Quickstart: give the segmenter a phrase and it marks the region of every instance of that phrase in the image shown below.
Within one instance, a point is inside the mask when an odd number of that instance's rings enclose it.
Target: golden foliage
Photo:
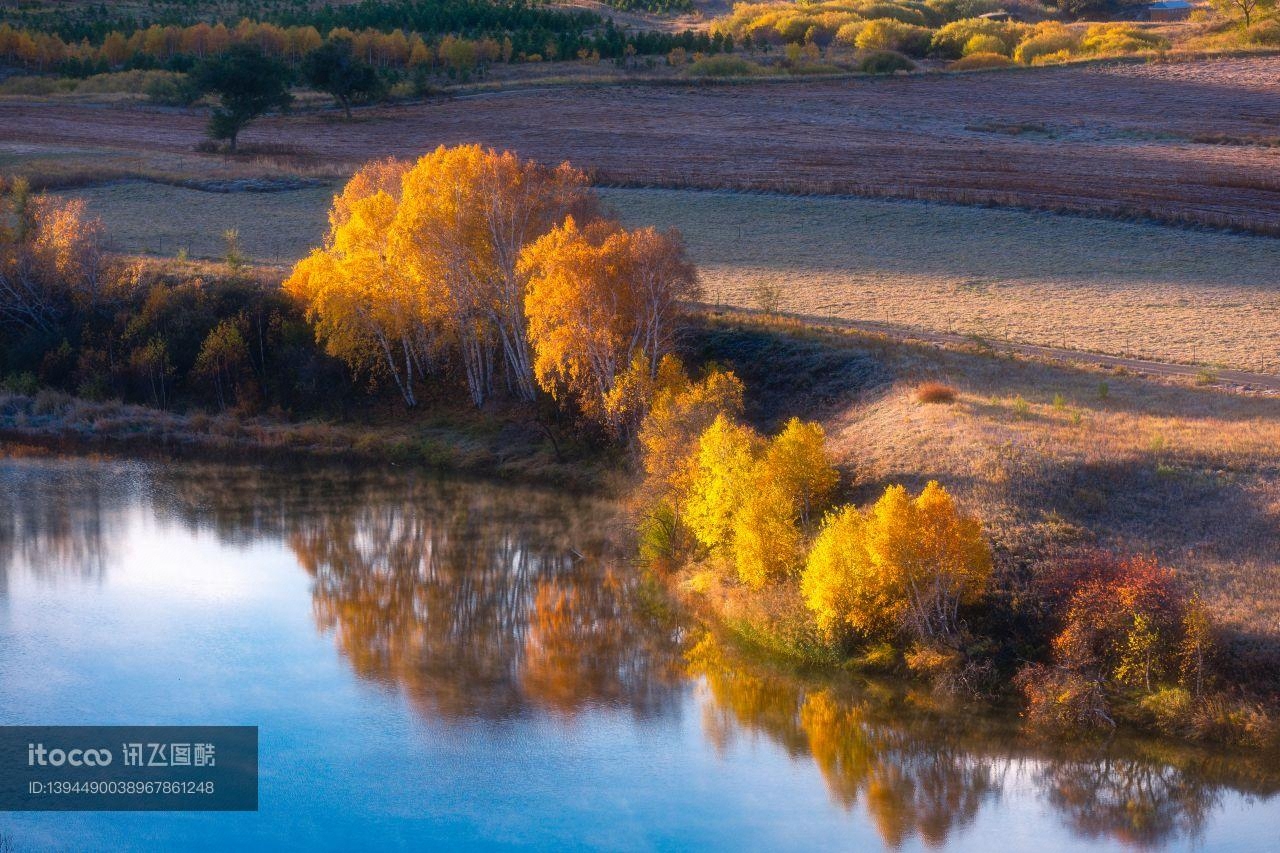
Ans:
[[[643,370],[655,378],[662,358],[672,350],[680,302],[698,296],[697,275],[676,232],[659,233],[651,227],[629,232],[610,222],[598,221],[581,228],[571,215],[563,224],[523,250],[518,271],[529,278],[525,306],[534,352],[534,374],[540,387],[557,397],[567,390],[587,416],[622,433],[635,424],[625,417],[643,407],[645,401],[633,398],[639,387],[633,378],[625,384],[628,394],[613,393],[619,372]]]
[[[516,268],[522,248],[556,226],[570,211],[590,212],[595,205],[583,174],[565,164],[553,169],[475,145],[438,149],[411,164],[390,160],[372,163],[358,171],[334,200],[325,245],[297,264],[284,288],[304,302],[328,351],[358,369],[376,370],[392,377],[409,407],[416,404],[415,381],[442,352],[460,361],[473,402],[479,406],[490,393],[495,360],[502,359],[516,396],[529,401],[535,392],[525,317],[525,277]]]
[[[735,514],[746,498],[753,484],[753,469],[764,440],[751,428],[737,423],[720,413],[699,438],[693,457],[693,475],[689,486],[685,521],[697,540],[712,551],[731,545],[733,541]]]
[[[713,368],[698,382],[691,381],[677,358],[668,355],[660,362],[649,411],[643,421],[638,435],[645,471],[651,486],[679,505],[683,504],[693,470],[689,453],[701,435],[719,415],[738,416],[743,410],[743,385],[734,373]]]
[[[822,628],[832,632],[846,624],[864,635],[892,629],[910,633],[922,640],[953,641],[958,633],[958,606],[976,601],[985,593],[992,573],[991,554],[977,520],[960,514],[949,494],[937,482],[932,482],[913,500],[902,486],[891,486],[866,514],[849,506],[829,517],[811,552],[801,586],[806,601]]]
[[[71,309],[92,307],[101,297],[106,267],[102,245],[103,229],[99,220],[88,218],[83,200],[61,200],[43,195],[31,196],[24,180],[15,180],[7,195],[0,195],[0,326],[9,325],[49,332]]]

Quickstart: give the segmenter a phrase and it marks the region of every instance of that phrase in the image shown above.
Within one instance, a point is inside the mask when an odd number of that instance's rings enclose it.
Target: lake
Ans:
[[[626,558],[623,515],[607,502],[524,487],[407,474],[59,459],[0,460],[0,724],[255,725],[260,735],[260,811],[247,813],[0,813],[0,832],[14,850],[164,850],[526,848],[536,849],[1037,850],[1133,849],[1276,850],[1280,844],[1280,773],[1246,758],[1147,743],[1045,746],[1026,740],[1011,717],[956,709],[911,689],[842,679],[801,679],[743,657],[676,612]]]

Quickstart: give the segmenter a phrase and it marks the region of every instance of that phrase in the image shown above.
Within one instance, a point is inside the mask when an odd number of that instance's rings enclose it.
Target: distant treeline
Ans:
[[[664,55],[678,47],[690,52],[715,53],[732,50],[733,40],[729,34],[626,32],[595,13],[579,10],[559,10],[520,0],[491,3],[480,0],[450,0],[428,3],[415,0],[376,4],[367,0],[357,5],[311,10],[292,3],[252,16],[204,19],[192,13],[163,10],[152,19],[117,16],[103,6],[76,12],[0,12],[0,61],[38,71],[82,76],[122,68],[168,68],[185,71],[197,60],[243,42],[257,43],[267,54],[296,62],[336,33],[352,39],[367,62],[387,69],[450,63],[440,48],[450,40],[474,43],[482,60],[512,62],[570,59],[588,56],[617,60],[632,55]]]

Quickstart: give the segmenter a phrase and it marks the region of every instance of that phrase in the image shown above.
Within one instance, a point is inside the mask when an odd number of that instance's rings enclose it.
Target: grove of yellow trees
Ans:
[[[223,53],[234,44],[256,44],[267,55],[295,63],[319,47],[325,40],[315,26],[283,26],[243,19],[234,26],[201,22],[186,27],[156,24],[127,33],[110,31],[97,46],[86,41],[68,42],[54,34],[16,28],[8,24],[0,24],[0,60],[44,72],[65,61],[102,62],[115,69],[143,56],[162,63],[180,55],[201,59]],[[328,32],[328,37],[352,41],[354,56],[379,68],[443,67],[461,72],[486,63],[512,60],[511,38],[500,41],[490,37],[470,39],[447,35],[434,44],[418,34],[395,29],[388,33],[369,28],[358,30],[339,27]]]
[[[957,646],[960,636],[959,607],[977,602],[987,591],[992,571],[991,553],[978,521],[961,513],[948,493],[933,481],[914,499],[900,486],[891,486],[869,511],[846,505],[827,512],[819,531],[812,529],[831,505],[839,480],[820,425],[792,418],[776,436],[767,438],[739,420],[743,388],[734,374],[713,369],[699,383],[690,382],[681,369],[656,395],[638,434],[647,476],[648,516],[642,528],[642,550],[648,558],[670,560],[701,556],[751,590],[779,583],[791,585],[823,633],[835,643],[854,633],[863,638],[904,637],[929,645]]]
[[[490,397],[498,375],[517,401],[532,401],[540,388],[560,399],[572,398],[584,416],[617,427],[636,406],[622,398],[655,387],[663,357],[673,348],[680,303],[697,295],[697,278],[677,234],[627,230],[602,217],[585,175],[567,164],[552,168],[473,144],[435,150],[412,163],[391,160],[369,164],[358,172],[335,199],[325,244],[296,265],[284,288],[304,303],[327,350],[356,369],[391,378],[409,407],[417,404],[415,385],[428,373],[456,368],[477,407]]]

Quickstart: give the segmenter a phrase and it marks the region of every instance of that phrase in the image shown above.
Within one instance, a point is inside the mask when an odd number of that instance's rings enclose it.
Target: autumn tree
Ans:
[[[793,418],[758,454],[733,521],[733,559],[740,581],[757,588],[770,581],[790,574],[803,561],[803,542],[813,514],[824,511],[839,478],[825,445],[825,435],[820,425]]]
[[[524,249],[518,271],[528,277],[525,307],[534,354],[534,374],[539,385],[554,396],[572,394],[585,414],[621,433],[630,425],[631,400],[614,393],[620,372],[641,371],[655,379],[662,359],[672,351],[680,304],[698,295],[697,273],[687,258],[677,233],[661,234],[650,228],[628,231],[611,222],[598,221],[581,228],[571,215],[563,224]]]
[[[0,201],[0,323],[42,332],[50,331],[73,308],[84,308],[96,303],[102,295],[106,270],[101,222],[88,218],[84,200],[60,200],[48,196],[31,194],[25,181],[18,180]]]
[[[213,383],[221,410],[226,408],[228,400],[242,397],[243,383],[250,364],[247,346],[239,329],[232,320],[224,320],[215,327],[204,340],[192,371],[194,377]]]
[[[170,387],[173,377],[176,372],[171,360],[166,342],[158,336],[148,341],[145,345],[135,348],[130,354],[129,360],[130,366],[145,383],[148,388],[153,405],[163,408],[167,406]]]
[[[700,436],[693,454],[693,474],[688,489],[685,519],[687,525],[699,542],[708,549],[727,549],[733,542],[735,515],[749,492],[756,458],[764,441],[754,430],[720,414]]]
[[[1186,616],[1186,597],[1171,570],[1146,557],[1119,558],[1099,552],[1064,564],[1050,581],[1061,589],[1060,630],[1051,643],[1056,664],[1103,682],[1112,681],[1151,691],[1153,681],[1179,670],[1179,652]],[[1195,624],[1196,632],[1204,630]]]
[[[829,516],[810,553],[802,581],[802,594],[821,627],[837,632],[847,626],[864,635],[900,631],[922,642],[954,645],[960,636],[959,606],[976,601],[986,592],[992,571],[991,554],[978,521],[960,513],[950,495],[937,482],[931,482],[913,499],[902,486],[891,486],[869,511],[861,513],[849,506]]]
[[[205,60],[193,73],[194,86],[199,92],[216,95],[220,104],[214,108],[208,127],[208,134],[215,140],[227,140],[231,151],[235,151],[239,134],[249,123],[271,111],[287,109],[293,100],[288,88],[290,73],[283,63],[265,54],[259,45],[240,42],[222,54]]]
[[[507,383],[518,400],[532,401],[537,391],[525,309],[526,276],[518,267],[523,248],[556,227],[571,213],[588,218],[595,204],[584,174],[566,164],[553,169],[475,144],[449,148],[441,147],[420,159],[404,174],[401,202],[392,233],[394,255],[414,287],[449,314],[473,402],[479,405],[490,395],[495,354],[500,359]]]
[[[1211,5],[1220,13],[1229,18],[1238,19],[1244,28],[1251,26],[1255,18],[1259,15],[1273,11],[1276,7],[1276,0],[1211,0]]]
[[[817,515],[824,512],[840,479],[827,445],[825,433],[820,424],[792,418],[770,443],[763,461],[764,477],[779,484],[794,502],[793,513],[801,527],[808,528]]]
[[[400,185],[408,164],[390,160],[371,163],[355,174],[334,201],[324,245],[297,264],[283,288],[306,306],[307,316],[314,323],[317,339],[323,342],[328,353],[344,360],[352,369],[391,378],[408,407],[416,406],[415,382],[440,340],[433,330],[438,308],[427,293],[411,286],[401,265],[393,261],[393,228],[399,211]]]
[[[692,381],[675,356],[668,356],[661,361],[648,412],[643,421],[638,436],[644,467],[651,490],[659,493],[663,499],[677,503],[677,516],[693,475],[689,449],[697,446],[699,438],[718,416],[736,417],[742,413],[744,388],[740,379],[730,371],[711,368],[699,381]]]

